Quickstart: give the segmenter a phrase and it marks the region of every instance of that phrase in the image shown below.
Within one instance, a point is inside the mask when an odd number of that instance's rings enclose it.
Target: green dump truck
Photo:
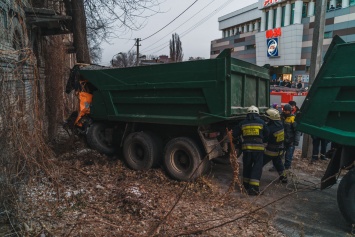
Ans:
[[[217,58],[213,59],[156,65],[127,68],[98,68],[94,66],[82,67],[79,72],[81,77],[88,81],[92,87],[92,101],[90,115],[90,125],[86,134],[89,145],[106,154],[114,153],[118,149],[122,147],[125,161],[130,168],[137,170],[149,169],[162,163],[170,177],[179,180],[190,180],[202,175],[208,164],[199,166],[202,159],[208,155],[208,160],[228,154],[228,142],[226,138],[226,128],[231,128],[245,117],[247,108],[252,105],[258,106],[262,114],[269,106],[269,73],[267,69],[239,60],[232,58],[230,50],[224,50]]]
[[[340,37],[335,36],[324,58],[323,64],[301,108],[301,112],[297,117],[298,129],[303,132],[318,137],[323,138],[337,144],[337,148],[334,153],[322,180],[321,188],[323,189],[335,184],[338,177],[338,173],[343,169],[349,170],[347,174],[341,179],[338,189],[337,196],[338,205],[341,212],[347,221],[354,225],[355,221],[355,170],[354,166],[355,162],[355,56],[355,43],[345,43]]]

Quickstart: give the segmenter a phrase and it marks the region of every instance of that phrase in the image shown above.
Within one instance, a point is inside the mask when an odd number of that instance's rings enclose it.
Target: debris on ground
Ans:
[[[21,220],[25,225],[29,235],[36,236],[42,233],[47,236],[213,236],[285,236],[273,226],[271,214],[264,210],[249,214],[258,207],[249,196],[240,193],[239,188],[229,193],[222,191],[209,178],[203,177],[192,183],[174,181],[168,178],[162,169],[158,168],[145,171],[134,171],[127,168],[120,158],[120,154],[112,157],[108,157],[86,147],[84,143],[79,140],[59,140],[53,147],[57,157],[55,162],[59,162],[64,167],[60,179],[60,186],[55,186],[44,174],[38,174],[23,191],[23,195],[26,205],[19,204]],[[182,193],[181,200],[177,201]]]
[[[302,154],[301,156],[302,151],[300,149],[296,149],[294,153],[292,164],[294,170],[301,171],[310,175],[319,178],[323,177],[325,171],[329,163],[330,159],[324,160],[320,159],[314,162],[311,162],[310,158],[302,158]]]

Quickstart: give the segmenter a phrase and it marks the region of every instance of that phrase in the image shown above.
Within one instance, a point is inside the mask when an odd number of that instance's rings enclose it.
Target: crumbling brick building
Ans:
[[[40,114],[43,130],[49,138],[53,137],[56,133],[57,126],[72,109],[73,104],[68,97],[64,95],[64,89],[69,69],[71,68],[75,60],[72,48],[72,37],[68,25],[71,21],[71,17],[65,15],[64,2],[59,0],[55,1],[45,0],[38,1],[34,0],[0,0],[0,82],[2,95],[13,102],[7,102],[10,104],[16,103],[16,108],[19,112],[24,114],[27,122],[31,124],[34,116],[29,115],[34,111]],[[2,110],[6,110],[6,106],[2,106]],[[1,98],[1,102],[5,103],[4,98]]]

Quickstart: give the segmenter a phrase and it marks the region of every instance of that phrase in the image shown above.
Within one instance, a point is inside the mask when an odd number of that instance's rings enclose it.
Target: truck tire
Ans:
[[[355,168],[353,168],[344,176],[339,185],[337,192],[337,200],[339,209],[343,216],[346,220],[348,222],[351,224],[355,224]]]
[[[210,160],[206,157],[204,158],[203,159],[203,171],[202,175],[209,175],[212,169],[212,165]]]
[[[164,163],[167,173],[174,179],[181,181],[188,181],[193,180],[199,177],[203,172],[205,168],[203,164],[199,165],[203,158],[199,147],[192,139],[185,137],[179,137],[169,141],[165,147],[164,158]]]
[[[128,135],[124,142],[123,147],[123,151],[125,162],[127,163],[128,167],[134,170],[147,170],[157,164],[161,156],[161,149],[159,149],[159,146],[155,137],[151,134],[143,132],[135,132]]]
[[[116,148],[114,144],[112,144],[112,138],[110,139],[106,133],[106,130],[109,126],[103,123],[94,123],[88,128],[86,136],[88,145],[92,148],[102,153],[107,155],[111,155],[115,153],[116,152]]]
[[[153,147],[156,154],[154,158],[153,168],[158,167],[161,165],[162,158],[163,154],[163,142],[161,138],[161,137],[150,131],[145,131],[145,133],[149,135],[151,138],[153,142]]]

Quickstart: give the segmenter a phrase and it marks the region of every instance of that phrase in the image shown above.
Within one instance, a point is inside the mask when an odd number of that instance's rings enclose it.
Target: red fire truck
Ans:
[[[280,86],[276,86],[272,85],[271,87],[270,85],[270,101],[271,105],[276,103],[277,104],[282,107],[290,101],[294,101],[296,102],[298,107],[301,107],[302,104],[305,99],[306,95],[307,97],[308,92],[307,90],[303,88],[301,89],[284,87]]]

